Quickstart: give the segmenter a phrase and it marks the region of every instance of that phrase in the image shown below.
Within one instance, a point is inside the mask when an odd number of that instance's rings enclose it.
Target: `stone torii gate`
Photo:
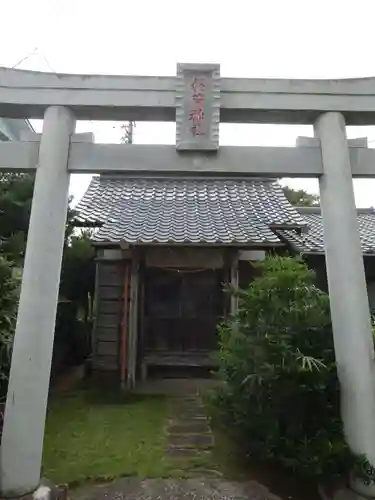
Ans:
[[[347,440],[353,452],[366,455],[371,463],[375,465],[375,384],[374,353],[362,255],[356,216],[352,177],[375,177],[375,152],[355,141],[348,146],[344,125],[375,125],[375,78],[352,80],[296,80],[220,78],[218,65],[179,65],[177,77],[98,76],[51,74],[0,68],[0,116],[14,118],[44,118],[42,134],[26,137],[23,141],[0,144],[0,169],[12,171],[28,171],[36,169],[36,177],[3,431],[0,460],[0,484],[3,495],[19,495],[34,490],[39,483],[57,301],[68,197],[70,173],[185,173],[280,177],[318,177],[324,223],[325,250],[336,356],[342,395],[342,416]],[[88,135],[74,134],[76,119],[88,120],[177,121],[176,146],[94,144]],[[315,139],[299,141],[296,148],[238,147],[219,147],[219,121],[234,123],[263,123],[314,124]]]

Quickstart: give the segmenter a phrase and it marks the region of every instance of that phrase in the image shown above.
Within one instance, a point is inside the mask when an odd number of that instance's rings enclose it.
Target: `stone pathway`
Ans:
[[[196,393],[191,393],[184,396],[171,398],[171,414],[167,424],[167,441],[165,453],[171,460],[182,461],[185,466],[190,460],[193,468],[188,470],[188,478],[170,479],[150,479],[124,478],[116,480],[108,484],[97,484],[87,485],[71,492],[69,496],[73,500],[282,500],[269,492],[269,490],[255,481],[241,482],[228,481],[220,477],[220,472],[214,467],[211,452],[214,443],[214,439],[201,397]]]
[[[255,481],[239,482],[225,480],[215,464],[212,455],[214,439],[201,397],[195,387],[191,390],[180,390],[178,384],[171,384],[172,389],[178,389],[171,393],[171,410],[166,429],[167,439],[165,454],[170,460],[176,460],[176,469],[183,464],[184,478],[155,479],[122,478],[106,484],[88,484],[69,492],[69,499],[74,500],[282,500],[270,492],[267,488]]]
[[[216,479],[203,479],[199,478],[185,479],[154,479],[138,480],[134,478],[125,478],[115,481],[109,484],[85,486],[84,488],[78,489],[70,494],[71,500],[282,500],[269,492],[265,487],[254,481],[243,483],[232,482]]]
[[[213,436],[207,416],[201,399],[199,395],[195,394],[173,399],[171,415],[166,429],[167,435],[166,455],[170,458],[183,459],[183,458],[194,459],[204,459],[206,455],[211,455],[211,450],[213,446]]]

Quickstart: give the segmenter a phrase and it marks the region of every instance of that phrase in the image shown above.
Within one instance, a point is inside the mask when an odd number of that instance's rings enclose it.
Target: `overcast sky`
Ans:
[[[221,75],[230,77],[337,78],[375,76],[375,4],[374,0],[250,0],[213,1],[149,0],[96,0],[12,0],[1,7],[0,54],[0,65],[34,70],[73,73],[175,75],[177,62],[215,62],[221,64]],[[220,130],[220,143],[228,145],[294,145],[297,135],[312,135],[312,126],[235,125],[223,124]],[[135,143],[175,143],[175,124],[137,123],[135,134]],[[78,122],[77,131],[93,131],[97,142],[118,142],[121,135],[120,123],[98,122]],[[356,180],[355,187],[357,206],[375,206],[375,180]],[[369,136],[370,147],[375,147],[375,127],[348,127],[348,137]],[[89,176],[72,176],[71,193],[78,199],[87,187]],[[313,180],[290,180],[291,187],[301,187],[317,193],[317,182]],[[41,122],[32,122],[39,132]]]

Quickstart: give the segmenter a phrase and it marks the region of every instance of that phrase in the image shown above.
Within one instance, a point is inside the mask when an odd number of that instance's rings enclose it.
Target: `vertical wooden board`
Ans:
[[[121,296],[121,263],[117,262],[109,262],[97,261],[96,285],[97,291],[96,312],[93,339],[93,364],[98,370],[103,369],[107,370],[109,365],[113,365],[117,370],[119,353],[118,354],[120,318]],[[102,348],[106,349],[107,353],[99,352]],[[109,354],[115,359],[111,361]]]
[[[118,369],[118,357],[116,356],[100,355],[98,354],[95,359],[95,361],[93,364],[94,369],[98,370],[99,371],[117,371]]]
[[[119,326],[121,316],[117,313],[111,314],[103,314],[103,313],[98,316],[98,326],[106,328],[115,328]]]
[[[121,300],[122,291],[122,287],[118,285],[116,286],[112,286],[104,285],[100,284],[100,295],[102,299],[115,300]]]
[[[121,267],[118,262],[105,262],[101,261],[99,264],[99,279],[101,285],[107,285],[118,286],[122,284],[123,279],[123,275]]]
[[[121,301],[117,300],[110,300],[112,299],[107,300],[103,298],[101,298],[100,302],[99,302],[97,307],[99,316],[104,315],[115,315],[118,317],[120,316],[121,308]]]
[[[96,337],[96,342],[102,341],[111,342],[118,342],[119,334],[119,326],[117,321],[115,324],[111,326],[107,326],[100,323],[99,322],[97,326]]]
[[[116,340],[115,342],[111,341],[100,341],[100,339],[97,343],[97,350],[98,356],[112,356],[116,358],[117,358],[118,354],[118,341]]]

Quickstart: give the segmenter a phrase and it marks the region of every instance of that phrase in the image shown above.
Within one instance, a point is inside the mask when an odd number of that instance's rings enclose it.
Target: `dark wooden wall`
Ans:
[[[372,314],[375,315],[375,255],[364,255],[364,264],[367,286],[368,296],[370,309]],[[328,292],[328,286],[326,272],[325,259],[325,255],[308,255],[304,257],[309,267],[316,272],[317,280],[317,285],[324,291]]]
[[[124,310],[124,294],[125,268],[131,261],[136,262],[136,254],[141,263],[140,268],[132,266],[132,275],[140,273],[140,293],[134,291],[134,286],[129,286],[128,292],[127,353],[128,372],[135,376],[136,367],[133,362],[134,352],[138,352],[138,362],[144,354],[145,344],[145,315],[143,294],[145,274],[150,267],[167,268],[177,266],[211,269],[220,274],[218,285],[231,282],[230,268],[232,261],[238,266],[238,280],[240,286],[246,286],[254,277],[255,271],[252,264],[247,261],[237,261],[238,250],[234,249],[212,248],[168,248],[148,247],[136,252],[132,250],[98,250],[98,254],[96,278],[96,315],[92,339],[92,369],[98,371],[120,372],[121,332]],[[230,307],[224,308],[222,303],[220,315],[230,312]],[[138,311],[138,318],[133,309]],[[195,328],[189,327],[188,332]],[[129,358],[130,350],[133,354]],[[140,301],[138,305],[137,296]],[[132,278],[131,283],[135,284]]]
[[[96,287],[96,319],[93,334],[93,343],[92,347],[93,355],[93,370],[108,370],[113,371],[119,369],[119,350],[123,289],[124,261],[108,261],[98,260],[97,264]]]

